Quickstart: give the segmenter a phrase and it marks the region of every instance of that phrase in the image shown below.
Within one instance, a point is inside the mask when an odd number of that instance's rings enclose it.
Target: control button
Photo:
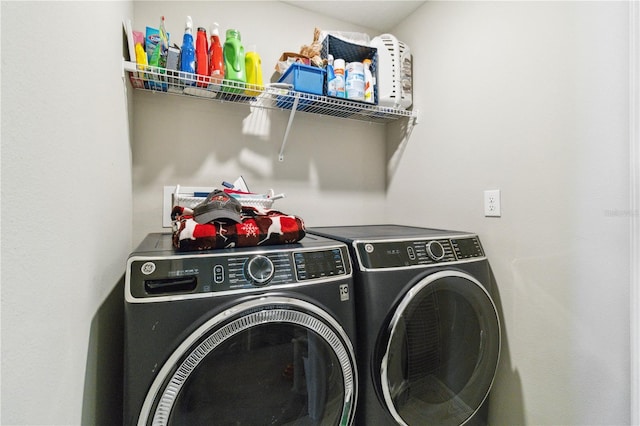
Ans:
[[[364,246],[366,252],[368,253],[372,253],[374,250],[374,246],[372,244],[368,243]]]
[[[445,252],[444,248],[440,242],[436,241],[430,241],[426,246],[426,250],[428,255],[432,260],[437,261],[441,260],[445,257]]]
[[[222,265],[215,265],[213,269],[214,282],[217,284],[220,284],[224,282],[224,269]]]
[[[413,247],[412,246],[408,246],[407,248],[407,252],[410,260],[415,260],[416,258],[415,252]]]
[[[275,270],[273,263],[268,257],[260,255],[252,258],[246,263],[246,272],[248,280],[257,285],[264,285],[270,281],[274,274]]]

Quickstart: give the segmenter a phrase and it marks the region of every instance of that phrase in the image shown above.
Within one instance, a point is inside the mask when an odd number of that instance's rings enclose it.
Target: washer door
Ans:
[[[138,425],[193,425],[216,424],[250,425],[263,424],[277,425],[282,424],[351,425],[355,407],[357,384],[356,364],[352,345],[343,329],[328,313],[314,305],[297,299],[269,296],[239,304],[210,319],[189,336],[174,352],[159,372],[145,400]]]
[[[470,275],[456,271],[442,271],[425,277],[408,292],[398,306],[391,320],[382,349],[380,374],[382,391],[387,408],[400,425],[460,425],[468,421],[480,407],[487,396],[492,385],[498,363],[500,350],[500,325],[495,305],[484,287]]]

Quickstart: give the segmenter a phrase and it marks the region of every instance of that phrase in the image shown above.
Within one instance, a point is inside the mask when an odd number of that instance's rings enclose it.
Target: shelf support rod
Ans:
[[[409,139],[411,135],[415,125],[418,124],[419,120],[419,112],[417,109],[412,115],[412,116],[409,121],[408,131],[407,134],[407,140]]]
[[[279,154],[279,161],[282,162],[284,161],[284,151],[285,147],[288,137],[290,129],[291,128],[299,100],[299,93],[295,91],[295,96],[293,104],[285,132],[281,146]]]

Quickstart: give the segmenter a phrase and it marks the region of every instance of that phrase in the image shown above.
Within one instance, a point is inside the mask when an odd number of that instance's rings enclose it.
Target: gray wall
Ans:
[[[502,361],[493,396],[492,424],[514,425],[591,424],[629,424],[629,324],[630,242],[629,207],[629,28],[627,2],[429,2],[395,31],[414,51],[416,106],[421,112],[421,124],[416,127],[390,179],[386,202],[389,207],[411,202],[411,215],[391,208],[387,217],[392,221],[479,232],[496,275],[504,312]],[[502,189],[502,218],[483,217],[483,189]]]
[[[122,2],[2,2],[2,257],[1,324],[2,424],[57,424],[116,424],[121,417],[122,351],[122,277],[127,256],[131,249],[131,162],[125,94],[121,76],[122,19],[131,14],[131,4]]]

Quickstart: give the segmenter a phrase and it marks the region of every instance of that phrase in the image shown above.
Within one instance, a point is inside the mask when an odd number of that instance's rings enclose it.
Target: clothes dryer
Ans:
[[[125,341],[124,418],[127,425],[279,424],[350,425],[353,421],[358,391],[355,352],[355,320],[352,295],[352,271],[348,250],[343,243],[315,236],[307,236],[298,243],[289,245],[218,250],[193,253],[177,253],[171,248],[171,234],[150,234],[128,259],[125,286]]]
[[[500,355],[501,333],[498,312],[492,296],[495,286],[492,273],[478,236],[472,233],[392,225],[310,228],[307,232],[336,239],[349,245],[354,263],[356,318],[358,329],[358,362],[360,374],[360,400],[355,423],[363,425],[409,425],[413,426],[479,424],[486,423],[486,400],[493,382]]]

